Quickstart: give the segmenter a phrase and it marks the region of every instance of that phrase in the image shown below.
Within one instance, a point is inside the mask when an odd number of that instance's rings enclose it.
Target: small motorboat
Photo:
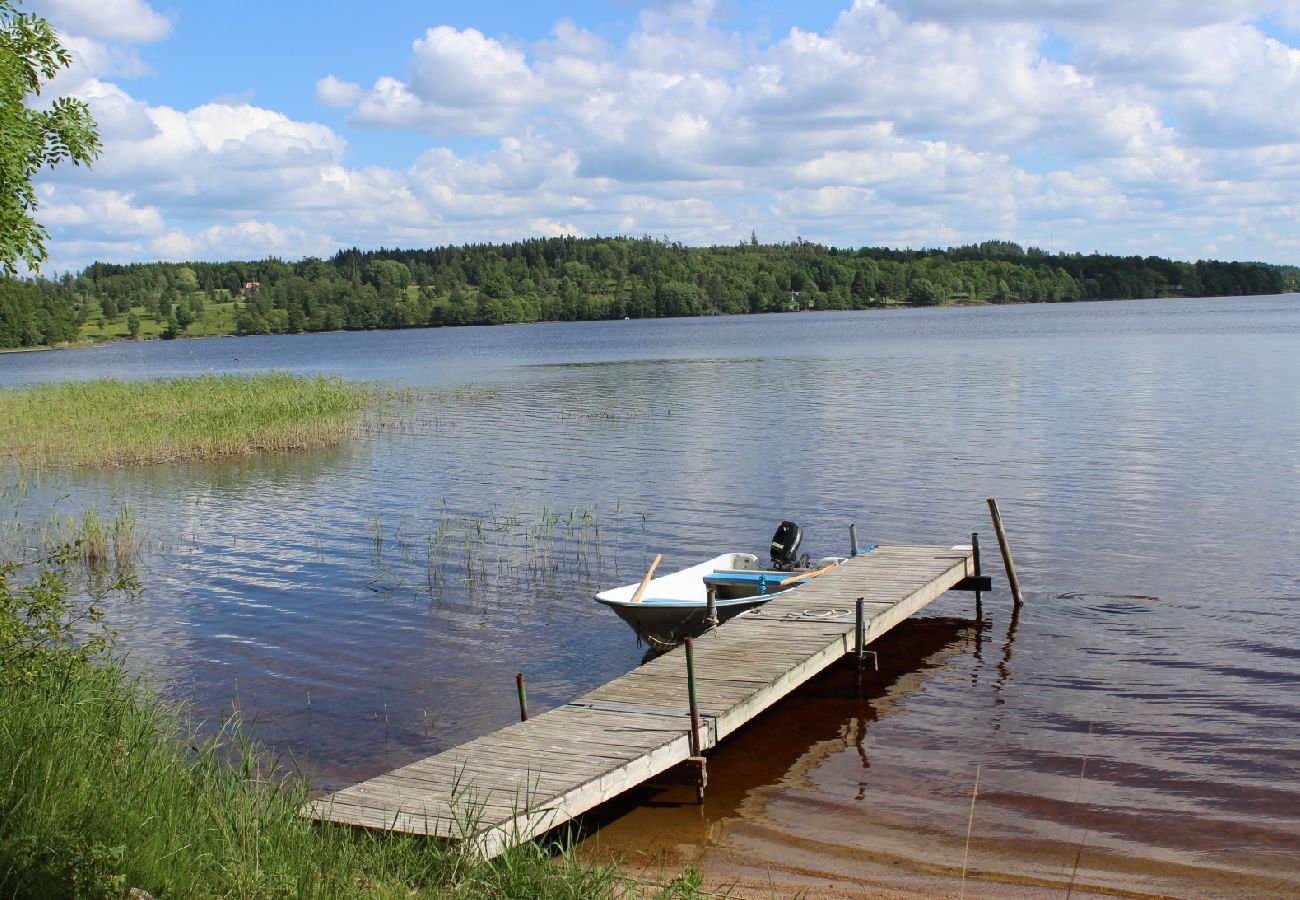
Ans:
[[[760,567],[758,555],[746,553],[726,553],[680,571],[595,593],[595,600],[611,608],[655,651],[663,652],[675,646],[687,637],[696,637],[719,624],[763,605],[781,593],[843,562],[846,557],[827,557],[814,561],[797,553],[803,535],[798,524],[783,521],[771,541],[771,568]]]

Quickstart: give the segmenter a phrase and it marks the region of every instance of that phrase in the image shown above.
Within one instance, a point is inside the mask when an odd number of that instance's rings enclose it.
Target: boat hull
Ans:
[[[675,646],[686,638],[699,636],[709,629],[708,590],[714,590],[716,615],[719,624],[765,604],[797,582],[791,582],[800,574],[760,569],[756,555],[732,553],[721,555],[698,565],[650,580],[639,602],[634,600],[640,583],[629,584],[597,593],[594,600],[613,609],[652,649],[662,652]],[[843,558],[828,558],[818,563],[840,562]]]
[[[670,649],[689,637],[697,637],[710,629],[707,603],[675,603],[650,601],[638,603],[607,603],[622,620],[628,624],[647,645],[660,652]],[[719,623],[725,622],[743,613],[761,606],[779,594],[775,593],[741,600],[719,601],[716,608]]]

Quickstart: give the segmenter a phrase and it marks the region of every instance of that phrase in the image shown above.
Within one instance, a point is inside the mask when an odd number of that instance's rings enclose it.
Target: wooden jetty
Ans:
[[[465,744],[313,801],[303,815],[330,822],[466,840],[486,859],[561,824],[679,764],[693,758],[685,651],[680,647],[564,705]],[[840,658],[858,651],[856,601],[863,598],[865,646],[952,588],[988,587],[979,577],[977,554],[968,547],[894,545],[877,547],[694,640],[693,660],[698,698],[699,752],[706,751]]]

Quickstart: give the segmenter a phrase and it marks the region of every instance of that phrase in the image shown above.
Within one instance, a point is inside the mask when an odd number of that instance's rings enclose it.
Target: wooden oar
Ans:
[[[815,577],[837,567],[840,563],[833,563],[821,569],[808,573],[802,573],[783,580],[777,584],[777,588],[782,588],[799,581],[807,580]]]
[[[661,560],[661,554],[657,554],[650,566],[647,572],[631,600],[632,603],[638,603],[642,601],[642,596],[656,569]]]

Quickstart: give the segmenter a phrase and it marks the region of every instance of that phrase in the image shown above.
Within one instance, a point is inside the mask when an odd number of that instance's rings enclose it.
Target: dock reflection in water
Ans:
[[[973,651],[986,624],[947,616],[909,619],[872,645],[878,656],[879,671],[867,670],[860,680],[851,661],[846,659],[799,689],[710,753],[708,766],[709,782],[702,809],[694,803],[694,791],[668,780],[634,792],[625,801],[586,819],[588,849],[648,863],[690,861],[710,849],[725,845],[736,822],[762,818],[769,799],[783,792],[819,791],[820,772],[833,758],[856,783],[849,795],[855,802],[868,802],[872,787],[870,727],[924,687],[930,671]]]
[[[1009,733],[1001,713],[1007,691],[1021,690],[1014,666],[1019,634],[1033,646],[1037,629],[1010,609],[998,609],[1002,622],[945,617],[912,618],[875,643],[881,671],[867,672],[860,685],[848,660],[805,686],[711,754],[705,804],[697,808],[690,788],[669,784],[637,793],[599,820],[589,819],[583,852],[655,873],[698,864],[714,878],[759,890],[772,884],[778,895],[820,884],[834,895],[881,885],[926,894],[956,891],[961,872],[987,883],[975,895],[1008,890],[1087,896],[1084,884],[1110,891],[1175,893],[1188,896],[1270,896],[1292,893],[1297,875],[1287,862],[1295,848],[1288,834],[1295,822],[1287,788],[1224,791],[1220,813],[1236,816],[1230,853],[1224,853],[1225,829],[1195,814],[1213,785],[1192,774],[1156,777],[1132,731],[1109,722],[1064,719],[1039,723],[1056,737]],[[957,720],[976,713],[975,704],[984,704],[982,727],[962,729]],[[983,760],[973,818],[969,819],[976,772],[970,760]],[[1110,596],[1090,599],[1123,606],[1150,598]],[[1186,815],[1172,797],[1187,796]],[[1072,755],[1060,752],[1063,742],[1078,748]]]

